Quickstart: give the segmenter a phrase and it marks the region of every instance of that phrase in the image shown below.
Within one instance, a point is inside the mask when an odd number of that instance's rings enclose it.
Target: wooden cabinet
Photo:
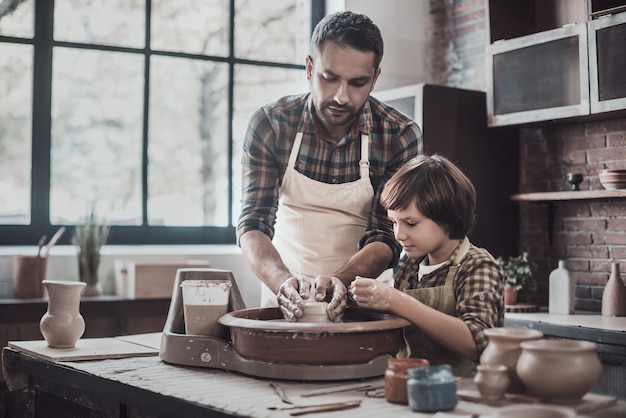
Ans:
[[[589,51],[589,57],[591,113],[600,113],[626,109],[626,12],[620,13],[599,18],[588,23]]]
[[[519,207],[509,200],[510,191],[518,190],[519,166],[519,142],[517,128],[488,128],[487,123],[485,92],[422,83],[383,91],[374,91],[372,95],[414,118],[423,132],[424,154],[440,153],[458,165],[473,183],[477,192],[477,204],[476,223],[469,236],[473,244],[487,249],[495,256],[517,255],[518,237]]]
[[[486,52],[488,125],[493,126],[503,126],[527,123],[585,115],[589,114],[588,42],[586,23],[581,23],[541,32],[517,38],[495,42],[488,46]]]
[[[559,8],[548,2],[542,6],[528,10],[531,15],[549,14],[553,7],[560,10],[560,25],[547,29],[538,23],[524,26],[530,32],[520,36],[518,31],[509,32],[515,36],[498,38],[487,47],[486,53],[488,122],[490,126],[506,126],[575,118],[589,120],[605,117],[607,113],[621,111],[616,116],[626,115],[626,73],[623,69],[626,61],[626,2],[595,3],[589,12],[579,9],[585,2],[579,2],[577,13],[571,13],[573,2],[560,4]],[[495,6],[495,2],[490,2],[490,12],[497,11],[498,15],[508,16]],[[505,30],[501,21],[497,23],[495,30]],[[618,6],[603,11],[604,6]],[[497,17],[489,16],[492,24]],[[558,19],[547,19],[556,24]],[[529,30],[529,26],[533,26],[535,30]]]
[[[110,337],[123,335],[156,332],[162,332],[168,312],[170,302],[170,298],[150,299],[139,299],[135,300],[109,296],[99,297],[84,297],[81,301],[80,311],[85,320],[86,325],[84,337]],[[8,341],[35,340],[43,339],[39,327],[39,321],[47,309],[47,301],[43,299],[0,299],[0,348],[7,346]],[[19,416],[26,416],[24,411],[27,409],[26,392],[8,392],[2,372],[0,374],[0,418]],[[52,399],[42,398],[41,402],[52,402]],[[98,416],[96,415],[74,415],[78,416]],[[98,404],[100,400],[92,400]],[[107,405],[105,400],[102,405]],[[0,369],[2,364],[0,359]]]

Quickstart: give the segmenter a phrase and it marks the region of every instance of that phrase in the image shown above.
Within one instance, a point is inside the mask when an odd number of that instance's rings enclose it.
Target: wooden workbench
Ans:
[[[41,356],[7,347],[3,351],[5,374],[11,389],[27,388],[32,404],[42,408],[83,408],[79,416],[138,417],[216,417],[235,416],[284,418],[291,416],[289,410],[271,410],[267,408],[284,406],[269,384],[269,380],[216,369],[185,367],[163,363],[157,355],[86,361],[52,361]],[[355,383],[366,383],[375,388],[383,385],[383,377],[357,381],[319,382],[280,381],[281,386],[295,403],[322,403],[358,399],[362,401],[360,407],[342,411],[318,413],[312,415],[322,418],[339,416],[364,418],[388,416],[412,418],[431,417],[437,415],[412,412],[407,406],[388,403],[384,398],[366,397],[364,390],[338,391],[315,397],[300,396],[313,390]],[[460,400],[456,408],[449,412],[452,416],[469,417],[473,415],[488,416],[495,408],[479,403]],[[620,418],[626,415],[626,401],[620,400],[613,406],[578,416],[598,418]],[[473,390],[472,379],[462,379],[457,385],[459,389]],[[103,415],[87,415],[85,411],[97,411]]]

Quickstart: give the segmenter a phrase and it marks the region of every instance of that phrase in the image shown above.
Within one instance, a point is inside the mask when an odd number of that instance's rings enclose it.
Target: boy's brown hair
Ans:
[[[430,156],[426,155],[418,156],[405,163],[386,183],[381,195],[381,205],[388,210],[406,210],[411,204],[415,204],[420,213],[440,226],[447,232],[450,239],[461,239],[469,233],[474,224],[476,201],[476,192],[472,183],[459,168],[446,158],[437,154]]]

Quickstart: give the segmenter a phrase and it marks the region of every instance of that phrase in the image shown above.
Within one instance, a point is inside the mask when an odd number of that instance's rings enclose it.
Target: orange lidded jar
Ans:
[[[418,367],[428,366],[429,364],[428,360],[421,358],[390,358],[388,361],[388,365],[384,377],[384,381],[385,397],[388,402],[408,405],[407,387],[408,375],[408,369]]]

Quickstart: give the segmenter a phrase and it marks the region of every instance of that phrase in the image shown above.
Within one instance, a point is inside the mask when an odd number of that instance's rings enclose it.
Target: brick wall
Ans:
[[[475,90],[486,90],[485,65],[485,47],[489,44],[488,9],[488,0],[431,0],[431,13],[434,17],[438,14],[442,14],[442,10],[446,10],[447,19],[438,19],[450,22],[450,26],[437,25],[440,32],[450,31],[450,38],[448,47],[445,54],[446,74],[445,85]],[[436,33],[433,40],[442,39],[443,33]]]
[[[520,300],[548,306],[548,274],[557,267],[559,259],[564,259],[576,284],[576,310],[600,311],[602,292],[610,272],[610,264],[613,259],[621,263],[622,278],[626,278],[626,199],[557,202],[552,204],[552,242],[549,233],[550,204],[544,203],[520,203],[520,251],[527,251],[538,264],[537,274],[538,290],[535,294],[521,293]],[[597,174],[603,168],[626,168],[626,118],[615,118],[601,121],[545,123],[536,128],[520,128],[520,193],[569,190],[570,186],[565,179],[567,172],[579,172],[585,174],[581,189],[593,190],[602,189]],[[486,90],[485,66],[485,47],[489,44],[488,2],[484,0],[431,0],[432,10],[447,14],[445,30],[449,31],[446,61],[447,67],[445,84],[468,89]]]
[[[522,294],[523,300],[538,302],[542,305],[547,305],[549,272],[556,267],[559,259],[564,259],[576,284],[576,310],[600,311],[602,291],[609,276],[611,259],[621,263],[622,272],[626,274],[626,199],[603,199],[560,202],[553,203],[552,232],[552,244],[549,233],[549,203],[522,203],[520,226],[520,251],[526,250],[538,264],[537,279],[540,287],[536,295]],[[532,192],[568,190],[570,186],[565,179],[566,172],[583,172],[584,179],[580,189],[587,190],[602,189],[597,173],[604,168],[626,168],[626,117],[596,122],[561,123],[539,128],[520,128],[520,192]]]

